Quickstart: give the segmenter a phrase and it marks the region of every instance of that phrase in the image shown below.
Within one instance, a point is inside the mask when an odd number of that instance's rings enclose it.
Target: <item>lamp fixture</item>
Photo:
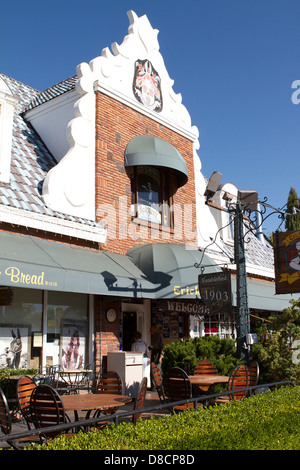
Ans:
[[[217,191],[218,189],[219,184],[223,175],[220,173],[216,171],[214,171],[210,178],[206,188],[206,190],[204,194],[207,198],[207,200],[211,199]]]

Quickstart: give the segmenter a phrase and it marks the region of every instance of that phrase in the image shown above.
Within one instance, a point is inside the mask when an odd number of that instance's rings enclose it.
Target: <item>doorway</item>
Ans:
[[[131,351],[131,347],[133,342],[134,342],[134,334],[136,333],[137,329],[137,316],[136,312],[123,312],[123,348],[122,346],[123,351]]]

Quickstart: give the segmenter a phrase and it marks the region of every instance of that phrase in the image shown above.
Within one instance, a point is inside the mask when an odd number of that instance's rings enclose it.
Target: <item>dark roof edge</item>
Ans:
[[[30,110],[35,108],[44,103],[49,101],[70,91],[73,90],[78,79],[77,74],[59,83],[54,85],[39,93],[22,112],[23,114]]]

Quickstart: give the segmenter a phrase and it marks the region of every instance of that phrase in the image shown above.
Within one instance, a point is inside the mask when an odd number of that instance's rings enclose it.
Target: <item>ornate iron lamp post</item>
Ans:
[[[250,353],[246,338],[250,333],[250,314],[248,306],[247,279],[246,265],[243,224],[243,211],[241,202],[238,198],[235,208],[231,209],[234,214],[234,246],[236,269],[236,282],[237,298],[236,317],[237,339],[237,351],[239,356],[249,362],[250,358]]]
[[[236,286],[237,296],[236,317],[237,339],[237,351],[239,356],[247,362],[249,362],[251,357],[251,345],[254,341],[253,337],[250,333],[250,313],[248,305],[247,278],[245,252],[244,213],[247,209],[249,215],[253,210],[257,211],[258,197],[258,193],[254,191],[239,191],[236,203],[231,202],[227,212],[233,213],[234,225],[234,261],[236,265]],[[211,177],[208,183],[205,194],[208,200],[215,194],[218,188],[222,176],[219,172],[214,172]]]
[[[264,221],[273,214],[277,214],[281,222],[277,230],[279,230],[280,226],[284,220],[286,215],[293,215],[287,213],[284,209],[286,205],[279,209],[275,208],[267,203],[267,197],[262,201],[259,200],[257,191],[238,191],[238,196],[236,202],[231,201],[227,211],[233,215],[234,223],[234,261],[236,265],[236,285],[237,297],[236,316],[237,338],[237,354],[247,362],[251,360],[251,344],[256,343],[256,335],[250,334],[250,313],[248,305],[247,277],[245,251],[245,239],[250,230],[261,239],[262,234],[260,229]],[[208,202],[217,191],[222,177],[222,173],[214,172],[208,182],[205,194]],[[247,218],[247,229],[244,233],[245,224],[244,219],[245,214]],[[266,215],[267,209],[271,209],[270,213]],[[227,199],[224,194],[224,199]]]

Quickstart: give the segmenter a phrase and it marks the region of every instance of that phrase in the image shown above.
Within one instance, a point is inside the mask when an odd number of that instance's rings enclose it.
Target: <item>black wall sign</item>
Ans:
[[[208,274],[200,274],[198,277],[199,288],[201,299],[209,309],[211,314],[220,312],[221,313],[232,314],[231,289],[231,278],[230,273],[225,271],[225,272],[214,273]]]

